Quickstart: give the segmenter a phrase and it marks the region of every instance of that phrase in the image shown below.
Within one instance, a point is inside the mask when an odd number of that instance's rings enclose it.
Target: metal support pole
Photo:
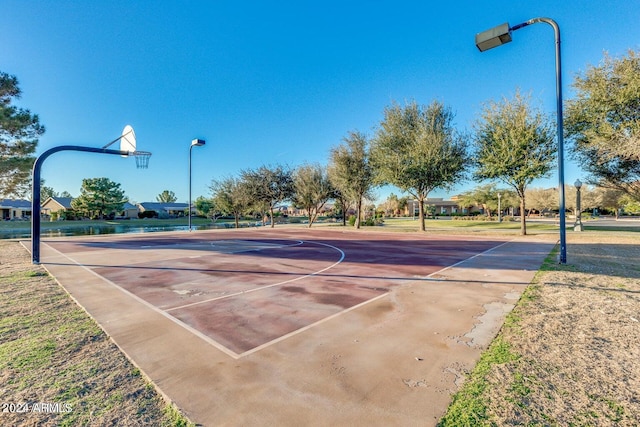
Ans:
[[[188,228],[190,233],[192,229],[191,220],[191,216],[192,212],[191,210],[192,198],[192,194],[191,187],[192,181],[191,166],[192,148],[195,146],[202,146],[206,144],[205,140],[199,139],[194,139],[191,143],[189,151],[189,191],[188,189],[189,194],[188,217]]]
[[[191,218],[191,213],[192,193],[191,187],[192,185],[192,177],[191,173],[192,167],[191,165],[192,149],[194,145],[192,144],[189,149],[189,186],[188,193],[189,191],[188,213],[188,230],[190,233],[192,229]]]
[[[132,153],[124,151],[99,148],[76,146],[66,145],[51,148],[40,155],[34,163],[32,175],[32,201],[31,224],[32,254],[32,264],[40,264],[40,244],[41,222],[40,214],[41,204],[40,190],[41,186],[41,170],[44,160],[54,153],[61,151],[77,151],[127,156]]]

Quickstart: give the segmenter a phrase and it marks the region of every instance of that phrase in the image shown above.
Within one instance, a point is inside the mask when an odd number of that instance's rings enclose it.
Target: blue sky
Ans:
[[[327,163],[330,148],[339,144],[348,132],[357,129],[372,137],[387,105],[414,100],[423,105],[438,100],[454,109],[458,130],[470,130],[485,101],[513,95],[517,88],[532,95],[537,105],[555,118],[555,72],[553,30],[543,23],[515,31],[512,43],[480,54],[473,43],[475,34],[507,21],[512,25],[543,15],[557,21],[561,30],[564,99],[572,97],[571,84],[575,74],[601,62],[605,50],[616,57],[640,48],[640,1],[469,1],[447,2],[406,1],[275,1],[59,1],[2,0],[0,18],[0,70],[18,76],[23,94],[17,104],[39,115],[47,130],[38,147],[38,154],[57,145],[105,146],[129,123],[136,131],[139,150],[152,151],[149,170],[136,170],[134,159],[108,155],[70,152],[55,153],[44,163],[42,174],[47,186],[78,196],[82,178],[106,177],[120,184],[132,201],[152,201],[164,190],[174,191],[180,201],[187,201],[189,146],[192,138],[206,139],[207,145],[193,149],[193,198],[210,195],[210,181],[237,174],[241,169],[280,164],[296,167],[306,162]],[[564,175],[568,184],[585,175],[569,161]],[[445,197],[478,184],[467,182],[450,191],[435,191],[432,197]],[[558,181],[556,169],[550,179],[535,182],[533,186],[556,186]],[[394,190],[378,190],[381,199]]]

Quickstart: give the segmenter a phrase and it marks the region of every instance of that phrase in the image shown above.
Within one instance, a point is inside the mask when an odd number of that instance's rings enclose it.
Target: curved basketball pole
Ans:
[[[127,156],[134,154],[132,152],[100,148],[66,145],[51,148],[40,155],[36,160],[33,167],[32,198],[31,227],[32,251],[32,264],[40,264],[40,236],[41,228],[40,207],[41,199],[40,195],[41,181],[41,168],[44,161],[51,155],[60,151],[76,151],[97,153]]]

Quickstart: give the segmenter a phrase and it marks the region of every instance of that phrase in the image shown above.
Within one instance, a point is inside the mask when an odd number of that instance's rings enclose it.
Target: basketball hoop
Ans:
[[[134,151],[129,154],[134,156],[136,161],[136,167],[139,169],[146,169],[148,168],[149,160],[152,154],[151,152],[143,151]]]

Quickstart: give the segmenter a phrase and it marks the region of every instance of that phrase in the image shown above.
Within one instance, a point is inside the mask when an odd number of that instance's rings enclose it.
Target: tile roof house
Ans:
[[[22,199],[0,199],[0,219],[5,220],[16,220],[25,219],[25,220],[30,218],[32,209],[31,205],[31,201],[26,200]]]
[[[184,216],[188,206],[188,203],[174,203],[152,202],[144,202],[138,204],[138,208],[139,212],[152,211],[156,212],[160,217],[167,216]]]
[[[131,219],[138,218],[138,208],[137,206],[132,204],[127,201],[128,202],[125,202],[123,206],[123,210],[120,216],[120,217],[125,218]]]
[[[68,210],[72,209],[71,202],[74,199],[70,197],[49,197],[42,203],[41,208],[41,213],[47,215],[51,215],[51,213],[56,212]]]

